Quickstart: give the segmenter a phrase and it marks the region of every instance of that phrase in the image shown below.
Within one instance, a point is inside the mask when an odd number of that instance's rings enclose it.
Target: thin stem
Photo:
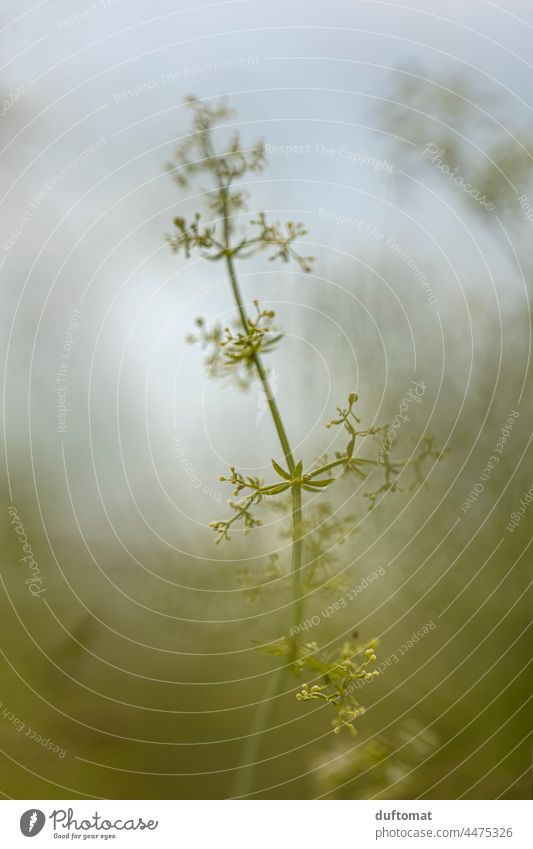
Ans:
[[[278,406],[272,392],[268,378],[259,354],[255,353],[252,358],[262,385],[276,430],[289,469],[292,473],[295,466],[294,459]],[[249,333],[249,324],[239,287],[230,244],[230,224],[227,206],[227,187],[221,187],[224,210],[224,240],[226,248],[225,256],[226,266],[232,290],[243,328],[245,333]]]
[[[292,488],[292,545],[291,572],[293,580],[293,614],[292,618],[293,634],[301,622],[302,616],[303,601],[301,583],[302,549],[302,493],[300,485],[294,484]],[[289,660],[289,666],[296,658],[296,640],[293,638]]]
[[[296,642],[294,639],[287,663],[279,667],[272,676],[257,709],[244,745],[238,772],[234,787],[234,795],[238,797],[247,795],[252,791],[254,774],[261,746],[263,733],[270,724],[276,708],[277,696],[282,692],[286,678],[296,657]],[[301,622],[303,601],[301,589],[301,557],[302,553],[301,528],[301,486],[295,485],[292,489],[292,522],[293,526],[292,543],[293,608],[292,623],[295,627]]]
[[[278,667],[271,676],[267,687],[257,708],[245,741],[233,789],[233,796],[240,797],[248,795],[253,787],[253,780],[264,731],[269,725],[275,709],[277,697],[283,688],[286,677],[290,667],[286,665]]]
[[[235,785],[235,796],[247,796],[253,790],[255,768],[265,730],[269,727],[276,707],[277,699],[283,688],[286,676],[296,656],[296,642],[294,637],[288,662],[279,667],[271,678],[266,691],[254,717],[243,751]],[[301,587],[302,543],[302,497],[300,484],[293,484],[292,489],[292,538],[291,571],[293,581],[292,614],[292,625],[297,626],[301,620],[303,603]],[[231,245],[231,227],[228,204],[228,187],[219,179],[219,188],[222,202],[223,216],[223,233],[225,262],[233,294],[243,329],[245,333],[249,333],[249,323],[240,290],[234,263]],[[271,389],[267,374],[259,354],[255,353],[252,358],[264,391],[273,422],[289,470],[292,474],[296,465],[289,441],[278,406]]]

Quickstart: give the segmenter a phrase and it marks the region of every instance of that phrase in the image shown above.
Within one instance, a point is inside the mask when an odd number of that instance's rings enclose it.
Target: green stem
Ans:
[[[277,698],[283,690],[285,679],[296,656],[296,641],[293,637],[290,655],[286,663],[279,667],[272,676],[254,717],[243,750],[235,784],[234,795],[243,796],[250,794],[253,790],[255,769],[261,746],[264,733],[271,723],[277,703]],[[291,573],[293,581],[292,598],[292,626],[298,626],[301,620],[303,603],[301,585],[302,547],[302,497],[300,484],[293,484],[292,489],[292,538]],[[249,324],[236,273],[231,246],[231,227],[228,204],[228,187],[220,182],[220,189],[223,212],[223,223],[224,253],[227,271],[238,312],[244,332],[249,333]],[[274,425],[289,470],[292,474],[296,465],[289,441],[278,406],[271,389],[267,374],[259,354],[255,353],[252,359],[262,385]]]
[[[281,446],[290,472],[294,469],[295,463],[288,438],[284,427],[280,412],[272,392],[268,378],[259,354],[255,353],[252,358],[262,385]],[[225,258],[229,279],[243,329],[245,333],[249,332],[248,317],[245,310],[236,273],[230,245],[230,224],[227,206],[227,188],[223,187],[221,191],[223,197],[224,213],[224,228]]]
[[[277,698],[284,686],[285,681],[289,668],[288,664],[278,667],[272,674],[256,711],[244,743],[243,749],[233,789],[233,797],[241,797],[250,794],[253,788],[253,781],[257,762],[265,729],[269,726],[275,710]]]
[[[291,572],[293,580],[293,613],[292,618],[293,632],[294,634],[302,619],[303,599],[302,595],[301,578],[302,554],[302,490],[299,484],[292,485],[292,545]],[[289,659],[289,666],[293,663],[296,658],[297,643],[295,638],[293,637]]]

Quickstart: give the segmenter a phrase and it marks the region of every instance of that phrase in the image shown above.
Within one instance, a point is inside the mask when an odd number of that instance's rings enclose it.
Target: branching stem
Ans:
[[[261,142],[251,149],[241,148],[238,134],[233,134],[225,152],[217,153],[212,144],[211,128],[232,115],[225,104],[205,105],[193,98],[187,100],[194,110],[193,131],[176,150],[177,165],[169,165],[179,186],[186,186],[194,173],[208,172],[216,186],[206,194],[208,208],[215,218],[212,223],[204,224],[198,211],[189,222],[181,216],[174,219],[175,232],[166,238],[174,252],[183,251],[188,258],[193,250],[210,261],[224,261],[241,327],[235,334],[229,327],[206,329],[203,319],[197,319],[198,337],[188,337],[213,349],[206,360],[214,376],[232,376],[241,387],[248,387],[251,378],[259,377],[284,458],[284,465],[271,456],[272,466],[278,478],[268,484],[260,477],[244,476],[232,465],[230,477],[220,477],[233,485],[232,519],[211,522],[219,541],[227,538],[235,522],[242,522],[246,532],[262,523],[250,510],[265,498],[291,492],[291,630],[276,643],[273,652],[284,660],[268,677],[268,687],[256,710],[243,746],[233,796],[250,796],[255,792],[255,775],[266,733],[273,728],[273,717],[290,672],[308,670],[320,683],[304,684],[295,697],[301,702],[327,702],[337,713],[332,723],[335,734],[345,728],[354,733],[353,721],[364,711],[355,698],[354,682],[373,678],[380,672],[366,668],[376,660],[372,643],[365,649],[348,641],[334,655],[319,650],[317,642],[304,643],[295,636],[302,630],[304,592],[321,557],[323,569],[329,560],[329,567],[316,579],[321,587],[330,587],[327,569],[331,569],[331,538],[338,532],[344,538],[343,522],[324,519],[324,511],[329,515],[329,504],[324,504],[302,520],[302,491],[321,493],[339,478],[351,475],[364,479],[381,466],[386,481],[376,489],[362,494],[370,500],[369,510],[384,494],[401,489],[396,481],[406,466],[413,466],[416,482],[423,483],[423,463],[443,456],[431,436],[426,436],[417,455],[405,461],[391,460],[388,455],[394,441],[388,426],[359,429],[360,419],[353,408],[358,400],[357,392],[349,392],[346,406],[337,406],[335,416],[325,427],[337,427],[348,440],[344,450],[324,455],[305,473],[302,458],[296,461],[262,358],[272,350],[280,338],[273,323],[275,311],[262,309],[253,301],[258,315],[248,315],[240,290],[236,267],[237,259],[246,258],[264,249],[272,260],[295,261],[306,274],[312,270],[313,257],[303,256],[293,246],[307,232],[302,222],[287,221],[283,226],[260,212],[248,224],[259,229],[257,235],[240,239],[235,221],[238,211],[246,208],[245,191],[232,183],[248,172],[260,172],[265,164],[265,147]],[[379,436],[382,444],[377,458],[364,457],[358,452],[359,440]],[[304,535],[311,554],[305,585],[302,578]]]
[[[274,674],[270,681],[263,698],[257,710],[244,747],[235,785],[235,795],[240,796],[248,795],[253,788],[255,768],[264,733],[270,725],[275,710],[278,697],[283,688],[286,676],[295,658],[297,640],[293,640],[291,655]],[[297,627],[301,620],[303,603],[301,587],[302,545],[302,499],[301,486],[295,483],[292,487],[292,540],[291,571],[293,584],[292,595],[292,624]],[[234,254],[231,244],[231,224],[228,206],[228,186],[220,182],[223,218],[224,252],[226,267],[236,305],[244,332],[249,333],[249,321],[241,294],[234,262]],[[272,392],[268,377],[259,354],[254,352],[252,359],[263,388],[272,419],[289,471],[293,473],[296,465],[279,408]]]

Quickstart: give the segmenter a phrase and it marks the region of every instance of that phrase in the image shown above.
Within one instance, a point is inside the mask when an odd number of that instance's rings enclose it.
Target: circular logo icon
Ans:
[[[41,811],[37,809],[30,809],[23,813],[20,819],[20,829],[23,835],[28,837],[32,837],[36,835],[41,831],[45,824],[46,820],[45,814]]]

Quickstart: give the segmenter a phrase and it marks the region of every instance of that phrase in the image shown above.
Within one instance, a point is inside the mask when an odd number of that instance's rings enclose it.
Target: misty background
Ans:
[[[253,602],[243,594],[242,569],[258,574],[274,549],[288,562],[282,519],[275,514],[257,534],[215,547],[208,521],[226,516],[228,491],[219,478],[230,466],[266,476],[279,447],[259,389],[242,393],[207,378],[202,350],[185,342],[197,319],[232,321],[232,300],[222,266],[173,255],[165,241],[176,216],[190,217],[202,205],[205,183],[180,192],[164,168],[190,127],[183,97],[228,98],[243,144],[264,138],[270,167],[247,181],[249,212],[305,222],[304,249],[317,258],[312,275],[259,257],[238,266],[244,297],[274,308],[286,337],[269,361],[274,389],[298,454],[310,462],[332,439],[323,427],[353,388],[365,426],[393,420],[414,379],[426,387],[397,438],[408,453],[430,432],[447,452],[421,489],[388,495],[369,513],[359,485],[342,484],[335,503],[340,515],[355,514],[358,531],[340,551],[339,575],[349,589],[380,567],[387,573],[308,637],[335,645],[356,629],[364,640],[379,638],[379,660],[390,660],[428,622],[435,626],[360,696],[366,708],[357,739],[332,737],[328,716],[285,695],[264,744],[257,797],[524,798],[530,796],[530,548],[533,511],[526,506],[515,529],[506,529],[531,486],[531,219],[531,10],[526,2],[426,2],[407,8],[396,2],[264,3],[247,0],[198,5],[100,1],[93,4],[2,2],[2,234],[1,245],[5,516],[2,568],[0,775],[3,794],[12,797],[226,798],[252,716],[274,662],[256,652],[252,641],[274,639],[286,629],[289,601],[285,579],[272,581]],[[32,597],[8,507],[16,507],[47,592]],[[504,429],[509,433],[495,469],[481,479]],[[313,594],[308,614],[318,613],[337,596]],[[55,753],[26,733],[28,727],[66,752]],[[449,174],[455,170],[478,195],[472,198]]]

